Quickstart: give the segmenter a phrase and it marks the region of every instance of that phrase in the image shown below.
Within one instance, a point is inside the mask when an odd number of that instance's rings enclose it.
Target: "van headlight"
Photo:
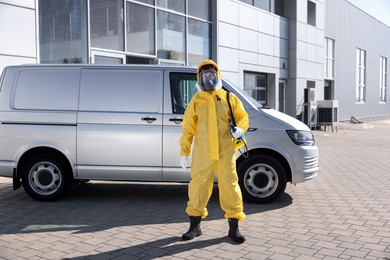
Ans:
[[[298,145],[305,146],[313,146],[315,143],[314,137],[312,133],[313,132],[308,131],[294,130],[286,130],[287,133],[294,143]]]

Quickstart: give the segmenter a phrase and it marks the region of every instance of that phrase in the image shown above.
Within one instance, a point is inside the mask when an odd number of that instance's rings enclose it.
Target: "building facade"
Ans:
[[[3,39],[0,43],[0,71],[7,65],[33,63],[91,63],[122,64],[167,64],[196,66],[204,59],[213,59],[219,64],[224,77],[249,93],[261,103],[297,118],[312,126],[317,126],[322,103],[336,107],[337,114],[335,121],[348,120],[352,117],[365,118],[390,116],[390,105],[388,101],[388,86],[387,67],[390,50],[387,46],[390,39],[390,28],[344,0],[131,0],[0,0],[0,33]]]

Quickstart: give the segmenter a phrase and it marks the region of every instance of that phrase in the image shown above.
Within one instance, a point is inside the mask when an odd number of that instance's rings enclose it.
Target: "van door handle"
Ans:
[[[248,128],[247,131],[252,132],[252,131],[256,131],[258,129],[256,128]]]
[[[176,124],[180,124],[183,120],[182,118],[176,117],[174,118],[170,118],[169,121],[171,121],[172,123],[172,121],[176,123]]]
[[[152,123],[152,122],[157,120],[157,118],[147,116],[147,117],[140,118],[142,119],[140,120],[147,121],[148,123]]]

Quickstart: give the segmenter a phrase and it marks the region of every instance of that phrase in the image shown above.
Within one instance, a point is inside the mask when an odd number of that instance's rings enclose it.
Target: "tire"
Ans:
[[[286,185],[286,175],[285,170],[281,163],[271,156],[265,155],[256,155],[251,158],[246,159],[240,163],[238,167],[239,183],[240,187],[245,198],[252,202],[259,203],[268,203],[272,201],[285,191]]]
[[[70,188],[72,181],[71,175],[65,163],[56,156],[46,153],[41,153],[32,156],[22,165],[21,172],[22,181],[23,187],[27,194],[38,201],[55,201],[62,197]]]

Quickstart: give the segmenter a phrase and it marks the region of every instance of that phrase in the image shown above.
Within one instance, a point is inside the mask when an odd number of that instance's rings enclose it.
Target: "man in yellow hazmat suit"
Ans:
[[[197,72],[198,81],[196,85],[198,91],[192,98],[185,111],[182,126],[182,136],[180,140],[181,152],[181,166],[186,169],[192,143],[194,141],[191,171],[191,179],[188,190],[189,199],[186,211],[190,219],[190,229],[182,236],[182,240],[189,240],[202,234],[200,227],[201,218],[205,218],[209,214],[206,207],[212,192],[215,172],[218,180],[220,204],[229,223],[229,231],[228,236],[238,243],[243,243],[245,239],[238,230],[238,222],[245,219],[243,208],[242,196],[238,181],[236,166],[234,144],[234,138],[239,138],[248,128],[248,115],[245,110],[242,103],[236,95],[229,93],[229,100],[233,112],[231,116],[227,98],[226,91],[222,89],[222,84],[219,66],[213,60],[205,60],[199,66]],[[228,116],[235,119],[236,127],[230,128]]]

